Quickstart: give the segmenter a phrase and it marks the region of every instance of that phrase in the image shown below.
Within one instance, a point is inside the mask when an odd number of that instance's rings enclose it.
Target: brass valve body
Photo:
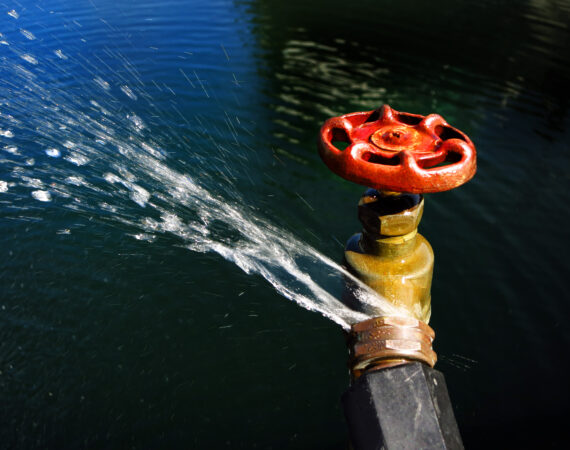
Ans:
[[[359,218],[363,225],[363,231],[349,239],[345,251],[345,260],[357,277],[394,305],[406,309],[412,317],[428,323],[431,313],[431,283],[433,272],[434,254],[429,242],[416,231],[422,216],[424,203],[422,195],[412,194],[389,193],[368,189],[359,201]],[[377,315],[383,314],[379,310]]]

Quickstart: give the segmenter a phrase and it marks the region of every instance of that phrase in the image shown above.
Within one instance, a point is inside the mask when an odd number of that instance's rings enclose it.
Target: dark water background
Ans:
[[[347,437],[339,399],[348,382],[344,341],[340,326],[281,297],[261,276],[250,276],[216,254],[191,252],[167,234],[151,242],[134,239],[128,226],[86,208],[70,208],[54,193],[51,203],[33,199],[14,167],[30,165],[47,175],[55,165],[34,143],[44,116],[41,96],[27,95],[14,70],[14,61],[36,74],[38,82],[67,102],[80,97],[113,104],[116,111],[134,111],[147,123],[147,132],[168,151],[173,168],[190,173],[231,203],[238,200],[331,258],[341,261],[342,243],[359,228],[354,207],[363,188],[337,178],[320,161],[315,148],[316,132],[326,118],[348,112],[373,109],[386,102],[398,110],[424,114],[437,112],[469,135],[478,148],[478,175],[458,190],[428,196],[421,230],[435,249],[432,326],[437,334],[438,369],[445,374],[466,448],[563,448],[568,433],[565,418],[570,400],[568,302],[569,207],[570,5],[563,1],[396,2],[278,1],[52,1],[0,2],[0,34],[11,45],[0,45],[0,114],[8,101],[19,103],[22,116],[13,137],[0,136],[0,181],[14,184],[0,194],[0,448],[346,448]],[[143,85],[156,108],[153,112],[118,89]],[[116,95],[111,101],[92,79],[97,76],[109,79]],[[23,50],[50,63],[22,61]],[[63,170],[89,175],[91,165]],[[22,163],[9,149],[17,144]],[[0,130],[6,130],[6,116],[0,116]],[[58,139],[66,130],[48,131]],[[53,56],[58,48],[68,59]],[[34,33],[31,41],[21,30]]]

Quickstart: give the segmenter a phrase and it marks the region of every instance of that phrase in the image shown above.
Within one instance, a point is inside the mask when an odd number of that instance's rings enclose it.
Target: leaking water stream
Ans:
[[[346,328],[370,316],[350,309],[339,301],[343,279],[351,279],[357,291],[352,293],[361,303],[360,311],[374,310],[376,314],[405,314],[362,284],[338,264],[262,216],[243,200],[235,181],[229,153],[240,151],[249,157],[247,150],[225,148],[197,117],[193,124],[173,106],[183,122],[181,129],[175,131],[164,118],[165,113],[156,107],[136,67],[120,54],[108,50],[99,60],[99,65],[110,66],[105,58],[121,62],[115,71],[127,74],[117,79],[111,74],[100,74],[96,67],[84,58],[76,63],[85,70],[85,77],[76,81],[73,91],[54,86],[71,71],[67,48],[53,48],[48,41],[30,51],[25,42],[37,40],[32,30],[19,29],[25,41],[13,45],[10,34],[3,35],[3,44],[8,50],[0,61],[0,72],[3,78],[0,129],[3,150],[1,187],[4,203],[12,214],[25,214],[30,202],[17,202],[28,195],[39,203],[32,208],[42,208],[41,203],[52,203],[57,207],[90,214],[92,219],[129,226],[131,237],[152,243],[158,233],[169,233],[180,239],[180,245],[197,252],[216,252],[250,274],[261,274],[281,294],[307,309],[317,311]],[[183,150],[191,145],[179,137],[198,135],[207,142],[201,150]],[[181,169],[172,156],[171,142],[190,158]],[[236,130],[240,117],[228,117],[229,129],[238,147],[242,138]],[[319,284],[318,278],[340,280],[332,292]],[[181,68],[179,75],[196,87]],[[144,112],[139,115],[131,109],[133,103]],[[66,226],[59,233],[67,234],[71,230]]]

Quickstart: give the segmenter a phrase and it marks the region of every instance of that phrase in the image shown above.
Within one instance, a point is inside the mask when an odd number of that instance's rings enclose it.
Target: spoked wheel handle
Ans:
[[[427,116],[398,112],[386,105],[374,111],[352,113],[328,119],[321,129],[319,137],[319,151],[323,160],[332,171],[345,179],[380,190],[413,193],[431,193],[449,190],[464,184],[472,178],[476,171],[476,150],[470,139],[464,133],[449,125],[440,115],[432,114]]]

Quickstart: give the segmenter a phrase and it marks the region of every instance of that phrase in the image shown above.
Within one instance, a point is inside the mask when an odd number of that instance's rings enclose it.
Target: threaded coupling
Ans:
[[[349,357],[349,366],[354,379],[356,379],[363,373],[413,361],[419,361],[433,367],[438,359],[431,346],[435,336],[433,329],[423,322],[414,318],[399,316],[390,316],[388,317],[376,317],[353,325],[348,337]]]

